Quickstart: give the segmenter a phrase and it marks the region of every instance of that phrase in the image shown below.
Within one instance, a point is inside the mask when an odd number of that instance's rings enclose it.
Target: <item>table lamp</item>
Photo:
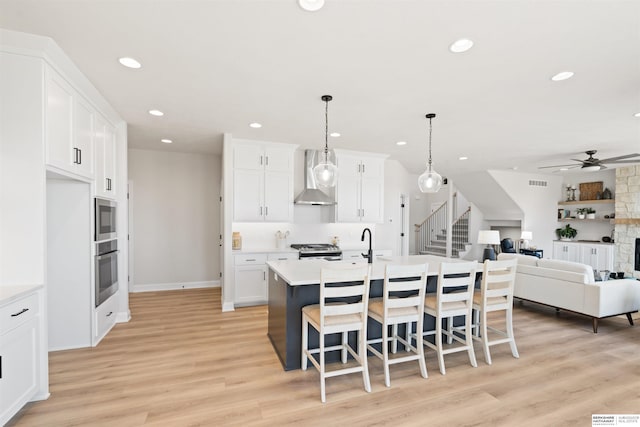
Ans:
[[[480,230],[478,234],[478,244],[486,244],[483,254],[483,261],[488,260],[496,260],[496,256],[494,248],[490,245],[495,245],[500,244],[500,236],[499,231],[491,230]]]
[[[521,244],[522,249],[529,249],[529,241],[532,240],[532,232],[530,231],[523,231],[522,230],[520,239],[522,240],[522,246]]]

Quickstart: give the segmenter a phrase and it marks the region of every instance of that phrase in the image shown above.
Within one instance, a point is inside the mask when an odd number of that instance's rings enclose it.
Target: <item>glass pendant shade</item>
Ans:
[[[418,180],[418,185],[421,192],[426,193],[435,193],[439,191],[442,186],[443,182],[441,175],[434,171],[428,168],[420,176]]]
[[[338,173],[337,168],[331,161],[325,159],[313,168],[313,173],[316,183],[317,184],[324,187],[334,187],[337,182],[337,177]]]
[[[427,165],[427,169],[418,177],[418,185],[421,192],[426,193],[435,193],[439,191],[443,184],[443,177],[432,169],[431,143],[432,135],[432,119],[436,117],[435,113],[430,113],[425,116],[429,121],[429,155]]]

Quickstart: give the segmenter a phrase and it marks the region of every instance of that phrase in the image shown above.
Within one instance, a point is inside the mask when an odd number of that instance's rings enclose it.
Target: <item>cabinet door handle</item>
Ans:
[[[246,259],[247,262],[254,262],[257,260],[255,259]]]
[[[263,280],[266,280],[266,272],[263,271]]]
[[[268,166],[269,164],[269,157],[267,156],[265,156],[265,165]]]
[[[268,216],[268,206],[265,206],[265,216]]]
[[[284,257],[286,258],[278,258],[278,260],[286,260],[289,258]]]
[[[83,150],[79,149],[78,148],[79,158],[78,164],[82,164],[82,151]]]
[[[263,163],[263,157],[261,154],[260,159],[260,164],[262,167]]]
[[[361,166],[362,165],[358,164],[358,173],[362,172],[361,171]]]
[[[11,313],[11,317],[16,317],[21,315],[29,310],[28,308],[23,308],[22,310],[16,313],[12,314]]]
[[[365,211],[366,210],[362,209],[362,215],[360,216],[364,217],[365,215]]]
[[[260,207],[260,216],[264,215],[263,214],[263,209],[261,205]]]
[[[364,175],[365,171],[365,164],[362,164],[362,172]]]

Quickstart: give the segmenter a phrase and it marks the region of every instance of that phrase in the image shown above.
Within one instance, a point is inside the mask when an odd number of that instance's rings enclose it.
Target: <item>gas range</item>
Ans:
[[[299,251],[299,259],[323,259],[331,261],[337,261],[342,260],[342,252],[338,246],[330,244],[324,244],[320,243],[318,244],[292,244],[291,247]]]

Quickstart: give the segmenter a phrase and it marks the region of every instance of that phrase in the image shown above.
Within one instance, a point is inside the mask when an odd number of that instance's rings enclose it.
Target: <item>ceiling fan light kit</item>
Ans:
[[[443,184],[443,177],[432,168],[432,157],[431,153],[432,139],[432,119],[436,117],[435,113],[430,113],[425,116],[429,121],[429,155],[427,165],[427,169],[420,176],[418,180],[418,185],[422,193],[437,193]]]

